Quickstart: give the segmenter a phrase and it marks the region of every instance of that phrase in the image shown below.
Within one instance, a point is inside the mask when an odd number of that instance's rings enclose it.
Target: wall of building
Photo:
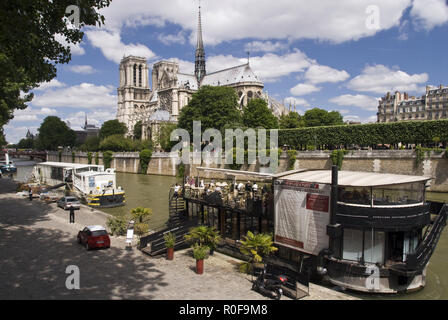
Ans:
[[[341,170],[401,174],[427,176],[434,178],[430,181],[430,191],[448,192],[448,160],[443,153],[431,152],[430,156],[425,154],[425,158],[417,167],[415,151],[410,150],[361,150],[357,151],[349,151],[344,157]],[[297,153],[297,159],[293,169],[331,169],[332,163],[329,151],[305,151]],[[176,176],[178,169],[176,164],[177,158],[171,157],[169,153],[154,153],[149,164],[147,174]],[[139,173],[140,169],[139,153],[115,153],[111,164],[118,172]],[[208,164],[192,164],[186,167],[186,174],[195,177],[198,173],[197,166],[225,169],[225,165]],[[241,170],[247,171],[266,172],[266,168],[262,168],[259,164],[242,165]],[[285,153],[280,157],[278,172],[286,171],[288,160]],[[75,163],[88,163],[87,153],[78,152],[75,156]],[[58,161],[58,152],[49,152],[47,161]],[[62,162],[72,162],[72,153],[62,153]],[[216,179],[225,177],[220,173],[212,173],[208,172],[207,177]],[[92,163],[94,163],[95,153],[92,153]],[[101,153],[100,155],[100,164],[103,164]]]

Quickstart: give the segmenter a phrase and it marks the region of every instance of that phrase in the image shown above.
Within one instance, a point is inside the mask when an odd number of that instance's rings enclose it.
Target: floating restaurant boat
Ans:
[[[55,188],[67,185],[74,191],[81,200],[89,206],[97,208],[107,208],[121,206],[125,204],[125,193],[121,188],[116,186],[116,177],[115,170],[110,168],[106,169],[101,165],[92,165],[58,162],[44,162],[35,165],[34,174],[39,183],[48,185],[53,188]]]
[[[297,170],[271,175],[231,170],[207,168],[197,168],[198,172],[203,175],[202,179],[198,176],[196,181],[207,179],[211,171],[215,178],[219,173],[223,180],[231,180],[230,185],[235,184],[237,179],[246,182],[248,177],[257,178],[264,191],[241,196],[236,194],[232,200],[232,189],[220,193],[221,197],[203,192],[196,186],[186,187],[184,194],[188,216],[199,216],[202,223],[216,227],[226,241],[231,240],[238,248],[238,241],[248,231],[273,233],[274,242],[279,249],[276,255],[277,261],[286,262],[299,273],[308,270],[335,285],[356,291],[382,293],[394,293],[416,290],[425,286],[427,266],[447,219],[448,209],[445,204],[425,202],[425,189],[430,177],[365,172],[339,171],[334,166],[332,170]]]

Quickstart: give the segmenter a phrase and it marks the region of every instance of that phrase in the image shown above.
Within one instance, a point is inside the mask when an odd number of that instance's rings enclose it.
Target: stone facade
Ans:
[[[401,93],[397,91],[392,95],[388,92],[379,102],[377,117],[378,122],[391,122],[398,121],[421,120],[427,120],[448,119],[448,87],[443,87],[441,84],[438,88],[427,86],[426,89],[426,94],[420,97],[410,96],[406,93]]]

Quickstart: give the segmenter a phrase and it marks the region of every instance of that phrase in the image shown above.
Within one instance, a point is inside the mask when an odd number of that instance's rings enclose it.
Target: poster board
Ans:
[[[275,204],[275,215],[274,242],[280,245],[312,254],[318,255],[321,250],[328,248],[329,238],[326,232],[326,228],[330,220],[330,205],[331,185],[288,180],[284,179],[275,180],[274,190]]]

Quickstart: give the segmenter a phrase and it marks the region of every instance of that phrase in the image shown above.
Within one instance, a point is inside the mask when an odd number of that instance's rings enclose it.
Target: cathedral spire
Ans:
[[[206,73],[205,56],[205,52],[203,43],[202,32],[201,11],[201,7],[199,4],[198,26],[196,54],[195,55],[195,75],[197,79],[199,86]]]

